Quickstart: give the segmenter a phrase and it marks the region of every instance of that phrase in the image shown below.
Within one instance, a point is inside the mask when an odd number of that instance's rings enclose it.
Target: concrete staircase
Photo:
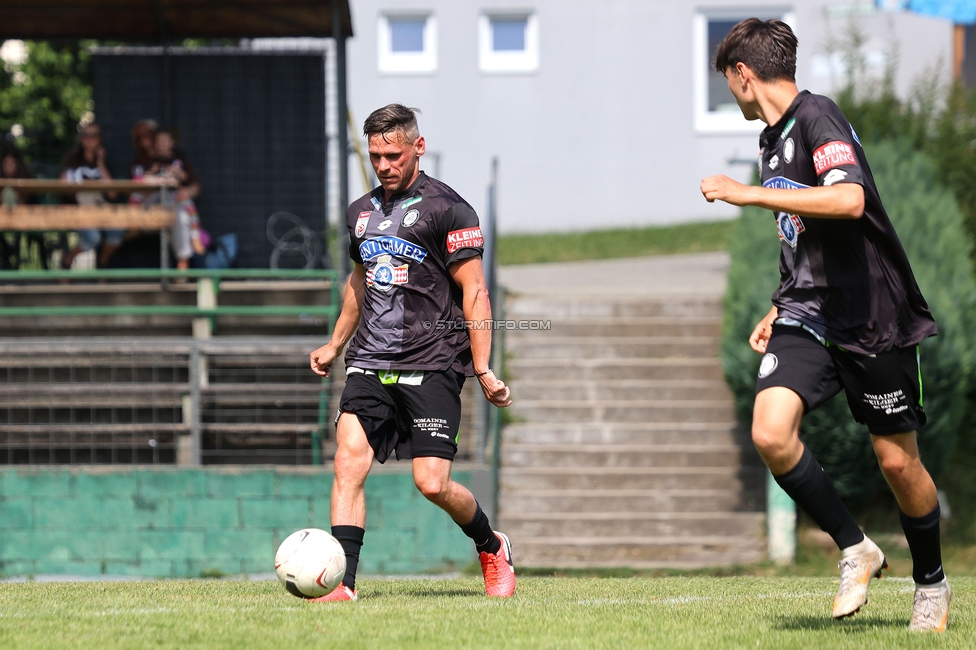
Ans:
[[[507,373],[515,402],[502,435],[498,527],[511,537],[518,565],[537,567],[699,567],[752,563],[765,557],[763,497],[764,470],[746,434],[736,426],[731,394],[723,381],[718,353],[721,312],[719,295],[539,294],[517,295],[507,301],[506,319],[541,319],[550,328],[506,332]]]

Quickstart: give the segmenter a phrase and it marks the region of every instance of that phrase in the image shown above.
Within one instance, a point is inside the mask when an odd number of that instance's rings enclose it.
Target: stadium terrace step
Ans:
[[[649,380],[668,380],[723,379],[723,372],[720,361],[714,357],[691,358],[618,358],[614,359],[598,358],[516,358],[506,362],[506,374],[513,381],[523,379],[545,380],[578,378],[596,380],[624,380],[628,379]]]
[[[726,384],[719,380],[605,380],[601,381],[568,379],[551,381],[529,380],[513,380],[512,385],[518,389],[517,397],[519,401],[554,400],[578,400],[590,403],[602,400],[684,400],[697,399],[703,395],[722,396],[731,396]]]
[[[584,568],[589,567],[669,568],[696,568],[754,563],[763,559],[762,548],[755,543],[755,534],[736,536],[720,534],[711,536],[686,536],[634,537],[624,536],[607,538],[555,537],[537,537],[513,540],[513,554],[520,566],[530,567]]]
[[[750,511],[754,506],[739,493],[726,488],[716,489],[672,489],[644,490],[630,489],[616,490],[615,489],[573,489],[533,490],[529,492],[506,493],[499,519],[498,527],[502,529],[506,512],[527,513],[630,513],[675,512]]]
[[[585,489],[589,488],[612,489],[719,489],[742,490],[747,482],[755,487],[764,475],[756,468],[741,468],[731,463],[726,467],[698,467],[676,466],[654,467],[613,466],[551,467],[524,467],[502,470],[500,477],[500,488],[506,492],[563,489]]]
[[[544,358],[548,360],[559,358],[600,358],[604,359],[631,358],[651,359],[656,358],[714,358],[717,353],[717,339],[710,337],[608,337],[586,336],[565,337],[551,336],[541,331],[537,337],[512,337],[506,343],[506,349],[514,356],[520,359]]]
[[[610,319],[586,318],[561,319],[557,320],[548,319],[548,335],[559,337],[572,336],[622,337],[627,336],[645,337],[649,336],[664,337],[716,337],[720,335],[721,319],[717,317],[621,317]],[[511,337],[519,337],[523,330],[513,329],[507,333]]]
[[[522,445],[508,444],[502,450],[503,465],[515,465],[521,468],[548,467],[578,468],[583,467],[635,467],[640,468],[681,467],[704,468],[738,467],[740,463],[740,450],[737,446],[717,445],[580,445]]]
[[[564,286],[551,291],[544,283],[522,281],[519,294],[506,300],[505,321],[538,319],[538,326],[505,329],[506,375],[514,401],[501,437],[498,526],[512,538],[516,563],[522,566],[565,568],[604,567],[704,567],[756,562],[764,557],[764,497],[766,473],[746,431],[736,423],[733,398],[726,385],[718,353],[722,310],[720,295],[712,289],[657,295],[596,293],[574,295]],[[550,271],[536,269],[529,273],[543,276]]]
[[[572,539],[578,537],[597,539],[623,536],[651,538],[713,536],[731,536],[735,537],[761,534],[765,519],[763,513],[719,512],[662,512],[628,513],[599,512],[585,513],[514,513],[506,515],[506,531],[519,553],[519,557],[530,549],[521,547],[523,540],[529,544],[537,537]]]
[[[601,401],[591,404],[575,401],[540,400],[517,402],[512,405],[512,416],[530,421],[567,422],[650,422],[657,421],[680,422],[727,422],[734,417],[732,400],[682,400]]]
[[[514,444],[564,445],[569,444],[639,444],[736,445],[748,440],[747,434],[741,427],[724,422],[716,423],[682,422],[607,422],[579,423],[575,422],[555,423],[522,422],[506,425],[505,432],[506,443]]]
[[[597,296],[571,297],[530,295],[516,296],[509,297],[506,303],[506,319],[550,319],[554,320],[571,319],[664,318],[680,319],[721,318],[722,310],[720,301],[709,297],[693,298],[601,297]]]

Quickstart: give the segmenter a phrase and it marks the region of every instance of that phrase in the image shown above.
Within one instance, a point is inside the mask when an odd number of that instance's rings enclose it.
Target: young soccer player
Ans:
[[[867,602],[868,581],[888,567],[883,553],[859,528],[817,460],[798,438],[801,417],[844,389],[855,420],[866,424],[882,471],[899,504],[901,521],[914,561],[915,592],[910,630],[944,631],[952,592],[942,569],[939,522],[940,512],[935,484],[920,460],[915,429],[924,423],[917,345],[938,330],[919,290],[903,248],[885,212],[861,145],[848,120],[829,98],[799,91],[795,81],[797,38],[782,21],[751,18],[736,25],[718,47],[713,66],[727,78],[730,90],[746,119],[763,121],[767,126],[760,136],[761,187],[747,186],[721,175],[703,179],[700,188],[706,200],[773,210],[781,239],[780,285],[772,297],[772,308],[750,335],[750,346],[763,356],[757,382],[752,439],[778,484],[831,536],[842,552],[840,586],[832,607],[835,619],[853,615]]]

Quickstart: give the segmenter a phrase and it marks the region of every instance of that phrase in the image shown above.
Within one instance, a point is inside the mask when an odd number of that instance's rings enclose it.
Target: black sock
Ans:
[[[837,493],[830,479],[808,448],[804,447],[803,455],[795,467],[784,474],[773,477],[783,489],[814,521],[819,527],[830,535],[841,550],[864,540],[864,535]]]
[[[478,504],[476,512],[472,520],[468,523],[460,526],[461,530],[470,538],[474,541],[478,552],[486,552],[490,554],[496,554],[500,548],[500,541],[491,528],[488,517]]]
[[[355,526],[341,525],[331,527],[332,535],[341,543],[346,556],[346,572],[342,582],[348,588],[354,590],[355,586],[360,553],[363,542],[365,529]]]
[[[928,514],[918,518],[913,518],[900,511],[900,519],[913,559],[913,577],[915,582],[919,584],[934,584],[942,581],[945,577],[942,565],[940,537],[940,506],[937,504],[934,510]]]

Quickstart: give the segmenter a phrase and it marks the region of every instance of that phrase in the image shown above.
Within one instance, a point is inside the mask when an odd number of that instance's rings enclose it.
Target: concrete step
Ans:
[[[691,400],[703,398],[716,399],[730,399],[732,395],[725,382],[717,379],[705,380],[608,380],[570,379],[549,381],[536,379],[528,380],[512,380],[509,384],[512,390],[513,398],[519,401],[526,400],[578,400],[588,402],[604,400]]]
[[[532,422],[685,422],[735,423],[734,405],[731,399],[718,400],[658,400],[604,401],[588,404],[577,401],[533,400],[516,401],[509,409],[512,418]]]
[[[503,494],[541,490],[574,489],[696,489],[755,489],[761,485],[765,475],[759,466],[741,467],[731,465],[726,467],[570,467],[537,467],[503,468],[500,473],[499,488]]]
[[[505,332],[508,338],[535,337],[542,333],[553,336],[625,336],[720,337],[721,319],[716,317],[621,317],[610,319],[576,318],[558,319],[542,319],[537,329],[512,329]],[[510,316],[507,320],[518,320]]]
[[[620,536],[611,538],[561,537],[548,537],[512,538],[515,566],[567,568],[604,567],[658,568],[694,568],[755,563],[765,558],[764,549],[755,536],[732,537],[728,536],[685,536],[654,538]]]
[[[608,337],[586,336],[552,336],[545,332],[540,332],[533,336],[516,337],[506,341],[506,351],[513,357],[521,359],[543,358],[549,360],[561,358],[574,359],[582,358],[593,359],[608,359],[717,358],[720,342],[714,337],[663,337],[641,336]]]
[[[555,423],[532,422],[521,422],[506,425],[502,433],[505,444],[547,444],[558,445],[581,444],[642,444],[649,445],[672,444],[701,445],[745,445],[751,449],[748,432],[737,425],[723,422],[715,423],[681,422],[637,422],[615,423],[610,422],[590,423],[563,422]]]
[[[722,445],[562,445],[509,444],[502,445],[501,458],[503,467],[556,467],[563,468],[574,467],[631,467],[644,468],[667,467],[717,468],[737,467],[740,463],[741,450],[738,446]]]
[[[674,537],[723,536],[761,538],[765,533],[765,513],[759,512],[638,513],[630,514],[596,512],[592,513],[535,513],[528,515],[517,513],[505,514],[498,519],[497,527],[514,540],[524,540],[537,537],[562,538],[562,542],[577,538],[595,538],[621,536],[648,539]]]
[[[724,379],[723,369],[718,358],[664,358],[652,359],[632,358],[610,359],[588,359],[579,357],[555,358],[517,358],[507,361],[504,372],[507,380],[526,379],[584,378],[593,380],[608,379],[680,380],[691,379]]]
[[[620,513],[707,512],[758,511],[762,503],[751,495],[744,495],[733,489],[688,489],[646,490],[628,489],[624,490],[574,489],[570,490],[537,490],[526,493],[508,493],[500,496],[500,518],[509,513],[521,513],[526,516],[538,513]]]
[[[528,318],[547,319],[583,318],[595,319],[665,317],[679,318],[683,317],[696,318],[708,317],[722,318],[722,305],[720,299],[711,297],[682,299],[673,297],[668,298],[640,297],[629,298],[588,296],[584,298],[533,296],[509,296],[506,301],[505,319],[524,319]]]

